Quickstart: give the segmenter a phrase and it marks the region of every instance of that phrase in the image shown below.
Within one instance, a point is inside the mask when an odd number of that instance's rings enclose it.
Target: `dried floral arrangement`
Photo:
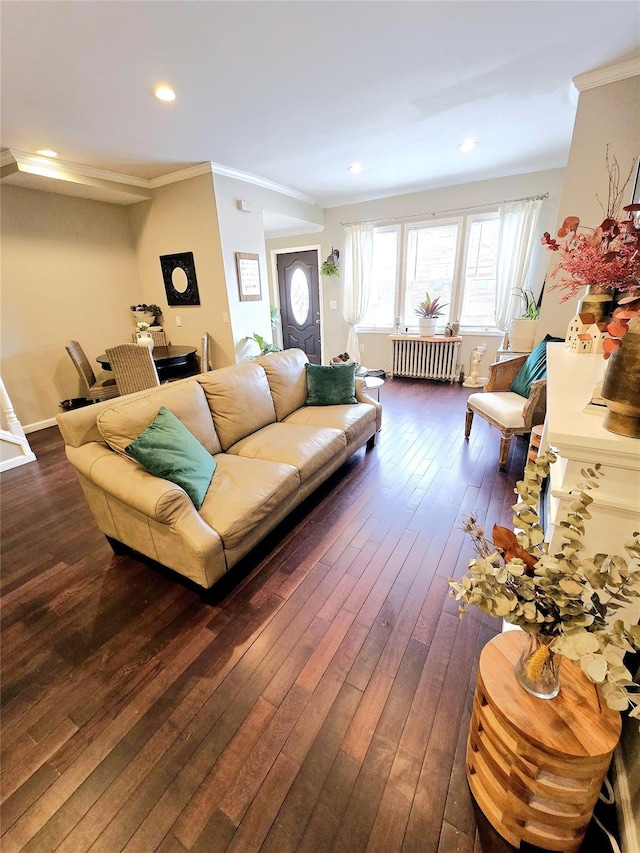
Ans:
[[[587,492],[598,487],[597,480],[602,476],[599,465],[582,471],[585,481],[572,496],[568,518],[562,522],[563,538],[560,554],[549,555],[537,509],[543,483],[556,456],[548,451],[526,466],[523,479],[515,488],[520,500],[514,506],[513,524],[517,533],[497,525],[493,529],[493,543],[487,539],[482,528],[472,516],[465,522],[465,529],[472,538],[477,558],[471,560],[466,574],[458,581],[449,578],[450,595],[462,603],[459,609],[461,618],[472,604],[483,613],[503,618],[530,634],[539,634],[552,639],[539,652],[541,659],[530,665],[542,665],[550,650],[565,656],[579,665],[589,680],[597,684],[607,705],[617,711],[633,706],[629,716],[640,719],[640,698],[630,672],[623,663],[624,653],[640,650],[640,626],[629,626],[612,618],[620,608],[640,594],[640,533],[623,545],[630,559],[618,555],[596,554],[593,558],[582,557],[585,520],[590,519],[589,506],[594,500]]]
[[[584,286],[590,286],[593,293],[604,292],[609,288],[622,291],[637,292],[640,298],[640,231],[635,223],[634,212],[638,205],[628,205],[622,209],[628,214],[626,219],[620,219],[622,199],[633,174],[636,160],[633,163],[627,179],[622,184],[619,165],[616,157],[610,158],[607,147],[606,158],[609,188],[606,210],[598,198],[604,214],[603,222],[597,228],[582,228],[583,233],[579,233],[580,219],[576,216],[567,216],[557,234],[560,243],[546,231],[540,241],[550,251],[560,253],[560,261],[549,277],[553,279],[563,273],[569,277],[553,283],[551,288],[565,291],[562,302],[575,297]]]

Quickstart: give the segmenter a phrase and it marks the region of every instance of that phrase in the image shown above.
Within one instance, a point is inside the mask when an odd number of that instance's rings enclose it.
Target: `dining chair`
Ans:
[[[208,332],[205,332],[202,337],[202,347],[201,368],[201,372],[206,372],[213,369],[212,359],[213,351],[213,340]]]
[[[117,384],[121,394],[127,394],[161,385],[151,351],[148,347],[125,343],[106,349],[106,353],[115,376]]]
[[[171,342],[167,339],[165,330],[160,330],[148,329],[149,332],[154,342],[154,346],[170,346]],[[132,342],[135,343],[137,342],[137,337],[136,333],[132,333]]]
[[[115,378],[111,378],[99,383],[86,355],[79,342],[69,339],[65,347],[82,381],[84,396],[94,402],[119,397],[120,391]]]

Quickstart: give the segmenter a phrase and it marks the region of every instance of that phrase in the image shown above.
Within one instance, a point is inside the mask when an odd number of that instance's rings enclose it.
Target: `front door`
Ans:
[[[321,364],[318,254],[316,249],[277,255],[278,284],[284,349],[291,348],[300,348],[306,353],[310,363]]]

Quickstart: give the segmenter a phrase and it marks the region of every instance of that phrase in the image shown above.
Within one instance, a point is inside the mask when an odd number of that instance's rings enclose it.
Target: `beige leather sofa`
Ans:
[[[306,356],[301,350],[286,351],[62,414],[56,418],[65,441],[67,457],[74,466],[99,528],[118,552],[120,543],[172,569],[208,589],[363,444],[373,447],[381,423],[381,406],[365,393],[364,380],[356,379],[356,405],[306,406]],[[150,475],[123,451],[154,419],[161,405],[170,409],[216,459],[217,466],[201,508],[197,511],[184,490],[171,482]]]

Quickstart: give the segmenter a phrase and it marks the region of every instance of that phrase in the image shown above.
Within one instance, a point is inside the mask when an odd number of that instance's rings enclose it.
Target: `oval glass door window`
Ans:
[[[291,310],[295,321],[299,326],[303,326],[307,320],[309,314],[310,304],[310,283],[304,270],[299,267],[292,274],[290,285],[290,294]]]

